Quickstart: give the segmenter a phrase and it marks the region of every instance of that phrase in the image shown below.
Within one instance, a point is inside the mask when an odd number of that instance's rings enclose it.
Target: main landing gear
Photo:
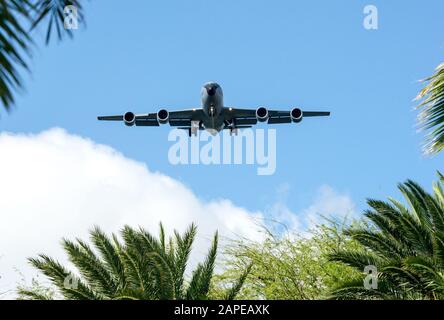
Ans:
[[[198,131],[200,128],[200,121],[191,121],[191,127],[187,130],[189,131],[189,135],[190,137],[193,136],[197,136]]]

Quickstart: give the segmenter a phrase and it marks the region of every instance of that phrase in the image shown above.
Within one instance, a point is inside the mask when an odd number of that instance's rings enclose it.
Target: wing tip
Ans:
[[[119,116],[121,115],[117,116],[97,116],[97,120],[116,121],[123,121],[123,116]]]

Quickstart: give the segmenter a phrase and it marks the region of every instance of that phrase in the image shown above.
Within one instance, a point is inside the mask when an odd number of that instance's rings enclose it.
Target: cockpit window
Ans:
[[[220,87],[219,86],[217,83],[208,83],[204,86],[207,88],[208,88],[212,87],[216,89]]]

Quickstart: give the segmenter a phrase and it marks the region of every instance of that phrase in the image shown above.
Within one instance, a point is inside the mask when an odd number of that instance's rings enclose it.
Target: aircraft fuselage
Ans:
[[[214,82],[209,82],[202,87],[201,94],[201,101],[203,110],[206,116],[202,121],[202,124],[204,128],[210,131],[215,130],[219,132],[225,127],[224,119],[223,114],[224,110],[223,99],[223,92],[221,86]]]

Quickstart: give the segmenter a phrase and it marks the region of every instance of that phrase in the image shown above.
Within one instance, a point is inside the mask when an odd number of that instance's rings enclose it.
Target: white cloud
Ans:
[[[220,234],[231,238],[237,235],[258,241],[263,237],[256,223],[266,215],[289,224],[291,228],[302,231],[307,224],[306,217],[311,218],[319,214],[339,214],[353,210],[353,203],[348,195],[339,194],[327,186],[322,187],[311,206],[296,215],[286,206],[285,199],[290,186],[285,184],[279,189],[277,200],[266,213],[250,211],[235,205],[225,198],[206,202],[201,200],[186,186],[174,179],[158,172],[152,172],[142,163],[131,160],[109,147],[97,144],[88,139],[67,133],[62,129],[54,128],[35,135],[0,133],[0,292],[15,288],[20,277],[16,269],[23,273],[28,282],[36,273],[26,262],[26,257],[33,257],[43,252],[58,259],[63,263],[67,262],[60,245],[61,237],[87,239],[89,229],[96,224],[108,233],[118,232],[123,225],[142,226],[157,235],[160,220],[169,232],[175,229],[182,231],[194,221],[198,226],[198,235],[191,259],[194,265],[207,252],[212,235],[218,229]]]
[[[340,193],[336,191],[331,187],[327,185],[322,185],[319,189],[312,205],[311,205],[300,213],[306,218],[308,228],[312,227],[318,223],[322,217],[338,218],[340,219],[356,217],[355,205],[349,195],[345,193]]]
[[[171,233],[173,228],[182,231],[193,222],[198,223],[198,234],[192,259],[196,261],[208,250],[210,239],[217,229],[221,235],[231,237],[238,235],[253,239],[260,239],[255,219],[260,219],[263,215],[236,206],[228,200],[201,201],[183,184],[161,173],[149,171],[145,165],[127,158],[110,148],[81,137],[69,134],[61,129],[52,129],[36,135],[13,134],[1,133],[0,138],[0,277],[0,292],[15,286],[19,277],[14,268],[21,270],[28,280],[34,272],[26,263],[26,258],[43,252],[66,262],[59,242],[62,237],[87,239],[90,227],[98,225],[107,232],[117,232],[124,225],[141,226],[157,234],[160,220]]]
[[[290,209],[287,205],[287,200],[291,187],[287,182],[279,186],[276,191],[276,200],[269,208],[266,212],[272,219],[284,225],[284,230],[277,225],[277,230],[286,231],[290,233],[297,233],[304,236],[310,236],[308,230],[322,222],[323,218],[343,219],[356,217],[355,206],[350,196],[346,193],[341,193],[336,191],[331,187],[327,185],[323,185],[318,189],[311,205],[297,213]]]

